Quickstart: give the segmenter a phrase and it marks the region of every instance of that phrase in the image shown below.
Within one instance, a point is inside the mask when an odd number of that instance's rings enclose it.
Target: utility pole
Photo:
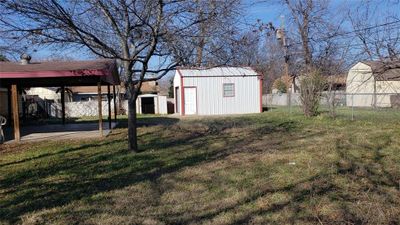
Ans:
[[[285,27],[284,20],[284,16],[281,16],[281,28],[277,29],[277,39],[281,41],[282,41],[282,46],[284,51],[285,71],[285,75],[288,76],[289,76],[289,58],[288,49],[289,45],[287,43]]]
[[[285,27],[284,16],[281,16],[281,26],[280,28],[276,30],[276,36],[279,41],[281,41],[284,52],[284,56],[285,68],[284,66],[285,76],[288,77],[292,77],[292,82],[291,86],[293,86],[293,91],[295,91],[295,77],[289,75],[289,55],[288,50],[289,46],[287,42],[286,35]],[[290,111],[291,109],[291,94],[292,88],[290,87],[289,86],[287,91],[288,97],[288,105]]]

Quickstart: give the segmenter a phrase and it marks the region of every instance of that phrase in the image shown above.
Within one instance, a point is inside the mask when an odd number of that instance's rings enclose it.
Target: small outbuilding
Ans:
[[[364,107],[392,107],[397,100],[400,93],[400,62],[369,61],[363,61],[354,65],[349,71],[346,82],[347,102],[347,106]]]
[[[213,115],[234,114],[257,113],[262,112],[262,76],[250,67],[216,67],[212,68],[177,68],[174,78],[174,92],[175,112],[181,115]]]
[[[156,94],[143,94],[138,96],[137,101],[137,106],[136,110],[138,114],[167,114],[167,96],[164,96]]]

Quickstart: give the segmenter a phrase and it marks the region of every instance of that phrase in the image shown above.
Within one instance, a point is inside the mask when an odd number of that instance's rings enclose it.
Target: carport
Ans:
[[[20,62],[0,62],[0,87],[7,88],[9,93],[8,110],[9,120],[12,120],[14,137],[14,140],[18,142],[21,141],[21,134],[20,127],[18,90],[25,88],[38,87],[61,87],[61,104],[62,122],[64,129],[70,128],[65,125],[65,87],[78,86],[98,86],[98,129],[100,136],[103,136],[102,104],[101,91],[101,86],[106,84],[108,92],[107,98],[108,100],[108,121],[109,129],[112,129],[111,112],[111,84],[115,95],[115,85],[120,84],[117,67],[115,60],[102,59],[87,61],[67,61],[31,62],[29,56],[23,55]],[[114,97],[114,120],[116,121],[116,106]],[[41,133],[48,129],[43,127]],[[52,129],[47,132],[51,133]]]

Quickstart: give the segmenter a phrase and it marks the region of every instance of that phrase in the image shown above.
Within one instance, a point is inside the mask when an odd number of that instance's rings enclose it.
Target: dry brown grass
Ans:
[[[70,144],[63,142],[42,144],[27,151],[5,154],[0,161],[0,221],[4,223],[43,224],[396,224],[400,223],[400,160],[399,123],[342,122],[316,118],[303,120],[300,116],[289,118],[279,113],[270,112],[261,115],[224,118],[195,118],[163,123],[161,118],[152,118],[152,126],[140,127],[141,153],[133,154],[124,149],[126,145],[126,129],[120,129],[111,137],[100,142],[74,143]]]

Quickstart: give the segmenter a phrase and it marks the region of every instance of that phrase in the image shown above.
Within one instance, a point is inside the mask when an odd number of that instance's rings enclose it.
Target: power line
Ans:
[[[394,21],[390,22],[369,27],[364,28],[346,32],[332,35],[325,37],[329,39],[330,38],[338,36],[344,36],[348,34],[361,32],[362,31],[366,31],[368,30],[377,28],[387,26],[398,23],[400,23],[400,21]]]
[[[382,24],[376,25],[360,29],[358,29],[342,33],[333,34],[325,37],[323,37],[316,39],[308,38],[309,41],[314,41],[319,42],[317,41],[322,41],[336,37],[343,36],[345,36],[351,34],[357,35],[358,32],[365,31],[378,28],[381,27],[389,26],[395,24],[400,23],[400,21],[391,21],[393,22],[389,22]],[[302,42],[297,42],[295,43],[291,44],[294,45],[302,44]],[[389,29],[395,29],[398,27],[396,26],[391,28]]]

